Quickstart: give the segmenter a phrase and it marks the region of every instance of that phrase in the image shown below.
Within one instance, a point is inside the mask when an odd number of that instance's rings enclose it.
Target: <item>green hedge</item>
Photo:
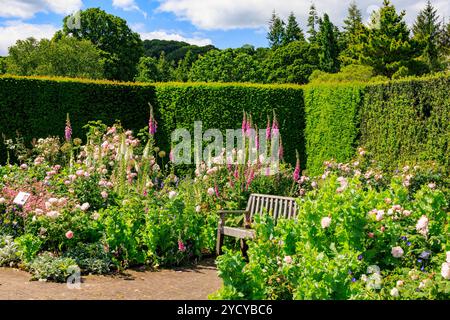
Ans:
[[[307,166],[310,173],[320,173],[323,167],[323,161],[333,158],[340,162],[346,162],[354,155],[357,146],[364,146],[386,168],[394,168],[399,164],[424,160],[435,160],[444,165],[450,165],[450,96],[448,92],[450,85],[450,76],[437,76],[426,78],[416,78],[371,84],[351,83],[309,85],[304,88],[305,104],[305,131]]]
[[[333,158],[340,162],[348,161],[354,154],[356,146],[362,145],[372,152],[376,159],[391,167],[400,162],[422,160],[436,160],[443,164],[450,165],[450,96],[447,92],[450,84],[450,78],[445,76],[370,84],[352,83],[310,85],[306,86],[282,85],[179,83],[145,84],[70,79],[32,78],[5,76],[0,78],[0,132],[11,138],[18,130],[29,142],[32,138],[53,135],[63,135],[66,113],[70,113],[75,136],[82,137],[84,133],[81,127],[91,120],[101,120],[109,125],[119,118],[124,126],[136,130],[148,125],[148,101],[154,105],[159,127],[157,137],[160,146],[168,150],[171,130],[181,127],[192,129],[194,121],[203,120],[203,128],[240,128],[243,110],[252,113],[255,123],[261,128],[265,128],[267,117],[275,110],[280,121],[286,161],[294,163],[296,149],[300,152],[303,169],[307,166],[309,173],[317,173],[321,171],[323,161]],[[5,157],[5,151],[0,142],[0,159]]]
[[[212,84],[169,83],[159,84],[119,83],[104,81],[90,81],[73,79],[33,78],[4,76],[0,78],[0,132],[11,138],[18,132],[28,141],[35,138],[57,135],[62,136],[64,132],[66,113],[70,114],[74,137],[84,137],[83,125],[92,120],[101,120],[107,124],[111,124],[118,118],[126,128],[137,130],[146,126],[149,114],[148,101],[154,105],[159,127],[157,134],[158,144],[167,150],[169,146],[170,133],[177,127],[193,128],[194,121],[202,120],[204,130],[211,128],[241,128],[242,111],[251,112],[255,123],[261,128],[265,128],[268,114],[271,118],[274,109],[280,122],[285,149],[285,159],[290,162],[295,162],[295,149],[303,150],[301,132],[303,132],[303,93],[300,86],[288,85]],[[4,146],[0,158],[5,158]]]
[[[344,162],[350,159],[354,154],[359,131],[359,107],[361,103],[363,86],[359,84],[330,84],[332,85],[309,86],[305,87],[305,113],[306,123],[305,130],[307,166],[309,173],[316,174],[320,173],[323,167],[323,161],[333,158],[339,162]]]
[[[375,159],[391,167],[398,163],[413,162],[419,160],[435,160],[445,165],[450,165],[450,77],[439,77],[435,78],[403,80],[384,84],[370,85],[365,88],[364,98],[361,109],[361,144],[374,154]]]

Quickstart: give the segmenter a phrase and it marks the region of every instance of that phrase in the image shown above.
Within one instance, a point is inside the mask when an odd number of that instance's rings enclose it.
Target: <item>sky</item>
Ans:
[[[0,0],[0,55],[7,55],[8,48],[18,40],[33,36],[38,39],[51,37],[62,25],[62,20],[66,15],[91,7],[99,7],[107,12],[124,18],[133,30],[140,33],[142,39],[162,39],[184,41],[192,44],[201,45],[211,44],[219,48],[236,48],[248,43],[256,47],[266,47],[268,43],[266,38],[267,26],[274,9],[285,20],[290,12],[294,12],[300,25],[304,28],[312,0]],[[328,13],[332,21],[340,26],[347,13],[348,6],[352,0],[316,0],[314,1],[320,15]],[[411,25],[419,11],[425,6],[426,0],[391,0],[398,10],[406,10],[406,21]],[[356,0],[365,20],[369,19],[370,13],[382,5],[382,0]],[[432,4],[437,8],[440,16],[450,22],[450,0],[432,0]]]

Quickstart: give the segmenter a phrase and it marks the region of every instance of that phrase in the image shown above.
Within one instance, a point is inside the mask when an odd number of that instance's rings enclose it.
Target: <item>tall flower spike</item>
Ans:
[[[298,152],[296,150],[296,158],[297,156],[296,166],[293,174],[293,178],[296,183],[299,180],[300,176],[300,161]]]
[[[276,116],[275,112],[274,110],[274,115],[272,127],[272,136],[275,136],[279,134],[279,126]]]
[[[150,111],[149,126],[149,131],[150,135],[154,135],[156,133],[157,129],[157,122],[155,118],[154,117],[153,108],[151,104],[149,103],[148,103],[150,107]]]
[[[242,130],[242,134],[245,135],[247,130],[247,120],[246,113],[244,110],[243,113],[242,128],[241,126]]]
[[[270,140],[271,138],[271,128],[270,119],[268,115],[267,120],[266,135],[266,140]]]
[[[67,115],[65,131],[65,138],[68,143],[71,139],[72,134],[72,130],[70,120],[68,112]]]
[[[279,153],[279,159],[283,159],[284,153],[284,151],[281,137],[280,135],[279,150],[278,149]]]

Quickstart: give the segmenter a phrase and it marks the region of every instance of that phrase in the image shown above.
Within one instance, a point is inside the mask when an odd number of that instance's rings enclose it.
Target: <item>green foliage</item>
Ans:
[[[267,38],[269,42],[269,46],[275,48],[283,44],[283,40],[286,38],[285,33],[285,24],[283,20],[273,11],[271,19],[269,23],[269,31],[267,35]]]
[[[308,28],[307,33],[309,34],[309,38],[308,39],[311,43],[315,41],[315,38],[317,33],[317,29],[316,29],[319,22],[319,17],[315,6],[313,2],[310,7],[308,19],[307,24]]]
[[[315,174],[319,172],[322,167],[323,161],[333,158],[340,162],[347,161],[353,156],[358,137],[359,127],[359,107],[361,103],[363,87],[361,84],[352,83],[347,85],[325,84],[318,86],[309,86],[305,88],[305,131],[307,168],[310,173]]]
[[[153,39],[151,40],[143,40],[144,52],[145,56],[149,57],[158,58],[162,52],[164,52],[167,60],[171,63],[179,64],[179,61],[185,59],[189,51],[195,60],[197,60],[198,56],[206,54],[209,50],[217,49],[212,45],[201,46],[193,45],[189,44],[185,42],[170,40],[165,40]]]
[[[371,24],[364,31],[359,33],[356,42],[351,45],[351,50],[355,51],[359,61],[374,68],[376,74],[391,77],[402,67],[411,69],[412,60],[417,54],[413,44],[410,39],[410,32],[404,19],[405,12],[397,13],[395,7],[391,4],[389,0],[384,0],[383,7],[378,11],[374,12],[371,19]]]
[[[450,165],[450,100],[447,92],[450,82],[447,76],[427,79],[411,79],[385,84],[370,85],[366,87],[361,107],[361,144],[374,153],[374,158],[388,166],[395,166],[399,161],[404,162],[422,160],[433,160],[445,165]]]
[[[72,28],[69,22],[73,22],[71,16],[65,17],[62,32],[57,33],[54,37],[58,38],[64,35],[70,35],[78,39],[85,39],[89,40],[103,52],[102,56],[105,60],[105,78],[110,79],[128,81],[132,81],[136,73],[136,66],[140,58],[143,54],[143,46],[139,34],[131,30],[124,19],[107,13],[99,8],[90,8],[80,12],[81,28]]]
[[[421,11],[417,17],[412,29],[414,36],[413,38],[418,42],[419,47],[422,52],[420,59],[425,63],[428,69],[427,71],[432,72],[438,71],[442,69],[442,60],[443,48],[440,48],[440,37],[441,27],[437,13],[437,11],[432,5],[430,1],[428,0],[426,7]]]
[[[324,14],[324,18],[320,20],[319,25],[319,31],[316,36],[316,40],[319,47],[319,66],[320,70],[328,72],[337,72],[339,68],[339,63],[338,58],[339,54],[338,39],[338,32],[335,26],[331,23],[327,14]]]
[[[255,220],[256,238],[249,242],[248,263],[238,254],[228,251],[218,259],[218,272],[223,281],[223,288],[211,297],[221,299],[299,299],[303,300],[320,299],[448,299],[448,281],[442,271],[448,249],[448,218],[446,212],[448,204],[445,200],[443,191],[423,185],[408,198],[409,190],[401,182],[405,176],[393,176],[383,188],[373,188],[372,179],[366,174],[373,169],[346,164],[335,172],[328,170],[325,178],[318,180],[319,186],[298,200],[300,217],[297,221],[279,219],[276,226],[270,214]],[[424,217],[428,220],[426,230],[418,227],[418,221]],[[402,251],[400,256],[393,255],[399,247]]]
[[[193,64],[189,74],[189,79],[193,81],[220,82],[263,82],[261,66],[251,55],[238,49],[227,49],[225,50],[211,50],[195,62]]]
[[[39,255],[27,265],[28,269],[32,275],[32,279],[36,280],[45,279],[52,280],[58,282],[65,282],[68,276],[69,276],[78,269],[75,261],[71,258],[57,257],[50,253],[46,252]]]
[[[7,236],[0,234],[0,266],[13,266],[18,263],[19,259],[18,255],[17,254],[17,245],[14,240],[12,236]]]
[[[270,52],[264,62],[264,67],[265,77],[269,83],[297,83],[302,84],[307,83],[309,77],[313,71],[318,65],[318,47],[305,41],[293,41],[287,45],[278,48]]]
[[[6,57],[1,57],[0,55],[0,75],[3,74],[5,74],[7,70],[6,61]]]
[[[32,234],[27,233],[19,237],[14,240],[17,246],[17,253],[21,260],[27,263],[33,260],[41,249],[43,241],[37,236]]]
[[[15,45],[9,48],[9,56],[5,59],[6,63],[6,72],[12,74],[26,76],[32,75],[55,76],[62,76],[86,78],[103,78],[103,60],[101,56],[101,52],[88,40],[80,40],[70,37],[62,37],[59,39],[50,40],[44,39],[38,41],[33,38],[22,40],[18,40]]]
[[[293,41],[304,41],[305,39],[303,32],[299,25],[293,12],[291,12],[288,18],[288,22],[285,29],[285,33],[283,41],[284,46],[285,45]]]
[[[362,82],[376,81],[385,80],[389,80],[385,77],[379,76],[375,78],[373,68],[369,66],[360,65],[354,64],[356,65],[349,65],[342,67],[338,73],[327,73],[319,70],[315,70],[311,75],[309,79],[311,84],[315,84],[314,85],[326,82],[355,82],[353,81]]]
[[[70,249],[64,253],[64,256],[73,259],[80,268],[82,272],[86,273],[97,274],[104,274],[110,272],[111,262],[111,258],[107,250],[108,250],[107,246],[103,245],[101,242],[88,244],[84,243],[80,243],[75,247]]]

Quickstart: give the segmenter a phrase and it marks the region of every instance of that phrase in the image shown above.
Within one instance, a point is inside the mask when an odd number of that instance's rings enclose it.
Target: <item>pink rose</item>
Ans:
[[[73,232],[69,230],[70,231],[67,231],[65,235],[67,239],[72,239],[74,234],[73,233]]]

